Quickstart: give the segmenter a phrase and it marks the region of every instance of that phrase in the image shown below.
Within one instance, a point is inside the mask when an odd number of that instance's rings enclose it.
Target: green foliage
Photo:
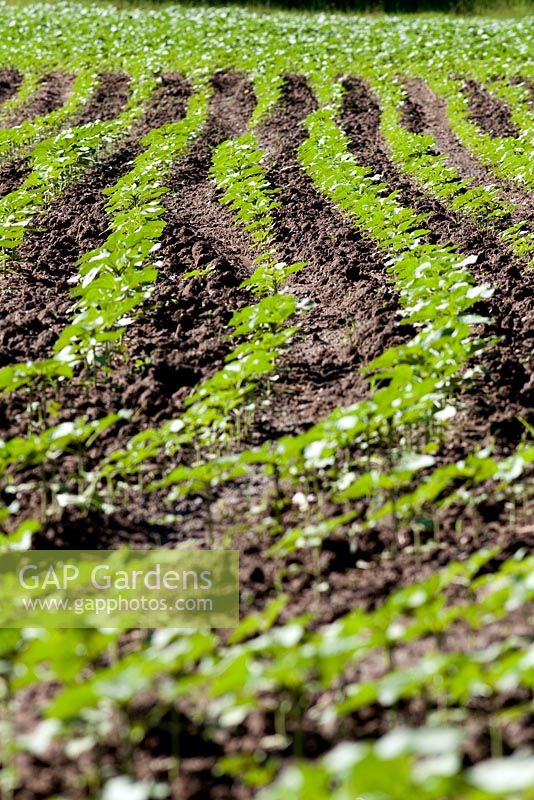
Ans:
[[[380,739],[376,744],[342,743],[324,756],[319,763],[301,762],[285,769],[273,785],[258,794],[258,800],[284,800],[289,796],[304,800],[344,800],[348,797],[364,797],[379,796],[385,800],[404,800],[408,797],[417,797],[423,800],[487,800],[494,797],[509,798],[512,790],[515,798],[526,800],[532,797],[531,782],[534,775],[534,759],[525,755],[483,762],[472,770],[461,770],[460,737],[456,730],[448,728],[416,729],[398,728]]]
[[[109,514],[135,492],[167,491],[170,504],[201,499],[208,527],[213,527],[212,508],[224,484],[239,485],[253,477],[267,487],[255,526],[274,535],[266,560],[321,546],[327,536],[372,536],[389,529],[393,542],[389,556],[422,527],[437,539],[433,518],[448,504],[474,504],[489,490],[496,499],[528,497],[534,450],[527,436],[510,456],[498,458],[487,448],[451,457],[447,440],[483,349],[477,304],[491,298],[491,287],[477,284],[471,271],[477,255],[433,244],[425,228],[426,218],[407,206],[365,164],[358,163],[338,122],[343,75],[363,74],[381,99],[381,128],[396,163],[428,192],[484,229],[495,228],[516,255],[529,255],[534,244],[524,222],[509,223],[509,211],[498,185],[512,180],[522,189],[533,187],[528,145],[533,130],[527,85],[511,78],[532,76],[527,47],[534,37],[532,22],[400,17],[393,20],[345,15],[256,14],[237,9],[165,6],[147,11],[63,4],[0,5],[0,64],[17,67],[25,76],[16,97],[1,108],[4,120],[36,91],[39,76],[56,68],[76,76],[72,94],[61,109],[0,133],[0,158],[28,157],[31,171],[19,189],[0,200],[0,258],[4,270],[17,271],[19,246],[60,191],[130,135],[162,73],[178,70],[196,85],[185,119],[150,132],[128,172],[107,192],[108,235],[104,244],[78,260],[72,317],[45,359],[4,365],[0,371],[0,393],[23,392],[32,416],[27,433],[0,443],[2,549],[30,547],[32,535],[70,505]],[[479,799],[495,796],[531,797],[532,761],[528,756],[496,757],[464,770],[461,726],[478,702],[532,689],[532,655],[523,636],[504,633],[488,647],[493,624],[525,609],[532,598],[532,560],[520,550],[511,558],[495,550],[479,552],[404,588],[394,590],[371,610],[357,606],[326,626],[308,615],[290,616],[290,596],[277,596],[245,617],[233,633],[154,631],[123,649],[122,631],[0,631],[0,688],[3,732],[8,731],[14,693],[45,680],[59,684],[40,725],[1,753],[4,761],[21,749],[38,756],[57,735],[68,739],[67,754],[100,749],[111,714],[124,727],[129,753],[150,729],[185,701],[188,713],[205,739],[236,733],[253,712],[272,717],[275,735],[262,751],[218,759],[214,771],[259,790],[262,800],[373,797]],[[123,411],[51,425],[50,401],[63,412],[61,389],[87,366],[97,384],[124,331],[141,311],[158,277],[158,250],[165,223],[164,198],[169,171],[199,133],[207,117],[208,79],[219,68],[248,73],[258,99],[246,133],[215,148],[210,174],[219,196],[254,247],[257,258],[243,287],[251,303],[232,312],[224,335],[232,347],[223,365],[194,387],[178,414],[155,428],[144,428],[96,464],[85,461],[93,440],[132,415]],[[298,153],[301,166],[316,188],[383,254],[408,337],[361,368],[370,385],[367,400],[334,410],[303,432],[242,449],[250,423],[260,405],[269,401],[281,356],[311,304],[291,294],[287,279],[306,264],[283,262],[283,238],[278,230],[279,188],[270,184],[255,129],[280,99],[285,73],[305,74],[319,103],[304,123],[307,136]],[[447,100],[450,122],[463,144],[496,174],[492,186],[469,185],[434,151],[431,137],[408,133],[401,125],[402,76],[418,75]],[[346,718],[381,705],[393,730],[376,742],[341,743],[316,762],[298,759],[305,724],[311,722],[339,743]],[[68,127],[103,71],[126,71],[133,81],[129,106],[114,121]],[[508,103],[521,137],[494,139],[473,124],[459,75],[475,78]],[[93,796],[165,796],[167,785],[133,781],[129,761],[103,786],[91,786]],[[412,697],[424,698],[426,724],[418,732],[403,728],[394,717]],[[509,718],[524,720],[530,705],[522,702],[486,718],[489,736]],[[132,700],[149,690],[155,702],[146,719],[131,719]],[[40,513],[23,508],[20,498],[36,489],[42,500]],[[5,769],[0,785],[11,797],[17,788],[15,770]],[[25,41],[25,48],[14,46],[13,27]],[[275,777],[288,752],[296,758]],[[473,634],[483,629],[482,647]]]

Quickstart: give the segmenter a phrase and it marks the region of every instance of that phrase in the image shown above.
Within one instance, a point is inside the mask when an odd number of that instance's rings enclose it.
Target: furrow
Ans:
[[[213,96],[211,100],[209,117],[202,135],[170,175],[172,192],[166,198],[167,218],[170,225],[198,230],[199,238],[198,245],[190,251],[189,245],[181,245],[179,236],[174,237],[174,245],[178,250],[179,258],[186,258],[186,266],[192,268],[207,267],[211,262],[214,250],[220,250],[221,246],[227,250],[226,259],[241,261],[241,272],[242,278],[251,269],[250,252],[247,237],[239,231],[230,214],[218,201],[215,187],[209,176],[212,151],[225,140],[237,137],[246,130],[247,122],[254,108],[255,101],[251,86],[247,79],[240,75],[229,73],[221,73],[213,78]]]
[[[306,137],[303,121],[318,106],[309,87],[303,77],[291,75],[286,79],[282,100],[272,115],[259,129],[258,138],[266,154],[265,163],[267,176],[271,185],[279,187],[280,206],[274,211],[277,248],[286,261],[304,260],[308,267],[289,278],[285,287],[298,297],[311,299],[315,306],[303,317],[299,334],[282,357],[277,370],[279,378],[274,386],[269,405],[256,419],[256,438],[271,438],[303,428],[323,417],[337,406],[349,405],[368,396],[368,380],[360,374],[360,367],[402,338],[395,317],[396,301],[386,274],[383,258],[363,235],[355,230],[314,187],[298,162],[297,150]]]
[[[0,340],[2,347],[0,366],[28,359],[34,360],[45,357],[52,343],[67,321],[72,303],[70,291],[75,262],[84,252],[103,243],[108,225],[103,190],[112,185],[126,169],[132,154],[129,148],[121,148],[116,154],[85,175],[83,179],[68,187],[38,220],[34,232],[28,236],[18,251],[15,268],[7,272],[2,283],[2,307],[5,312],[0,323]]]
[[[156,81],[152,76],[137,77],[128,106],[123,113],[108,121],[96,122],[76,128],[68,128],[60,133],[36,144],[31,151],[29,160],[31,169],[18,189],[5,196],[0,202],[0,260],[7,262],[16,259],[16,253],[32,223],[57,196],[68,183],[72,182],[106,152],[110,151],[115,143],[128,140],[133,127],[143,118],[143,110],[155,87]],[[92,76],[80,78],[80,90],[83,96],[82,85],[87,90],[92,84]],[[31,139],[35,131],[31,130],[24,132],[22,140],[26,141],[26,133]],[[138,132],[139,136],[147,131],[140,128]],[[66,105],[59,109],[64,112]]]
[[[104,73],[98,77],[100,82],[81,111],[71,121],[71,126],[79,126],[97,121],[107,121],[112,119],[124,110],[128,99],[130,87],[130,77],[124,73]]]
[[[31,157],[36,145],[40,142],[56,135],[60,136],[65,133],[64,127],[68,125],[73,116],[78,113],[90,97],[98,82],[97,75],[90,70],[86,70],[78,73],[72,81],[72,85],[67,98],[58,107],[51,110],[44,109],[42,114],[34,115],[11,127],[0,128],[0,157],[2,161],[19,158]],[[38,88],[31,83],[36,77],[30,74],[15,97],[4,105],[0,120],[9,120],[13,115],[17,116],[20,109],[25,109]]]
[[[502,77],[491,81],[486,85],[489,92],[510,109],[511,122],[517,127],[521,137],[528,142],[534,138],[534,104],[531,84],[512,79],[507,79]]]
[[[156,421],[176,413],[193,386],[220,368],[231,346],[224,338],[224,331],[231,314],[250,300],[249,292],[238,287],[250,274],[255,254],[247,237],[235,224],[230,213],[218,202],[215,187],[209,177],[212,152],[223,141],[238,136],[245,130],[255,102],[249,82],[240,74],[222,73],[214,78],[208,116],[203,131],[188,153],[173,168],[166,183],[169,191],[163,200],[166,223],[158,256],[161,266],[153,295],[134,325],[127,330],[125,341],[130,360],[144,359],[146,363],[135,389],[127,392],[123,402],[129,407],[142,407],[150,400],[138,422]]]

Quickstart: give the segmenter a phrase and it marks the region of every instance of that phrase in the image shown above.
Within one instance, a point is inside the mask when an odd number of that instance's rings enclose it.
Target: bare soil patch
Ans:
[[[314,307],[302,318],[300,332],[279,365],[279,380],[275,385],[270,407],[257,418],[258,436],[276,436],[301,430],[318,421],[338,406],[347,406],[368,396],[368,382],[360,373],[361,367],[410,331],[399,332],[396,299],[390,285],[383,258],[365,237],[352,226],[315,188],[298,161],[298,148],[307,136],[303,121],[317,106],[309,86],[301,77],[293,75],[287,78],[282,99],[278,107],[259,132],[260,141],[266,153],[267,175],[272,186],[279,188],[280,207],[275,211],[275,226],[279,256],[289,263],[303,260],[307,266],[290,278],[287,285],[293,293],[314,303]]]
[[[27,159],[20,158],[0,165],[0,198],[18,189],[22,184],[30,172],[30,167]]]
[[[519,132],[512,120],[509,107],[503,100],[493,95],[481,84],[473,80],[467,80],[463,86],[469,98],[470,114],[473,120],[487,133],[495,137],[519,137]]]
[[[41,78],[36,92],[19,108],[9,116],[3,126],[12,127],[38,116],[43,116],[61,107],[69,97],[74,80],[72,76],[59,72],[51,72]]]
[[[128,99],[130,83],[130,77],[124,73],[105,73],[100,76],[100,84],[93,93],[85,107],[73,121],[72,125],[81,125],[99,120],[106,121],[115,118],[123,109]]]
[[[0,70],[0,104],[12,98],[22,83],[22,75],[15,69],[8,69],[4,68]]]

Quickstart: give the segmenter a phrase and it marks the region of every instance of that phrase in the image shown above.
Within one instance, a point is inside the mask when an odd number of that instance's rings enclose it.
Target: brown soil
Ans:
[[[20,158],[0,165],[0,198],[18,189],[22,184],[31,171],[27,160]]]
[[[478,254],[478,262],[470,267],[478,282],[489,282],[494,289],[494,296],[479,308],[494,320],[484,327],[483,335],[501,337],[498,347],[486,353],[481,364],[485,377],[474,389],[472,394],[459,398],[465,404],[459,447],[469,451],[495,436],[498,451],[505,452],[516,446],[524,430],[517,417],[530,418],[533,406],[532,353],[532,338],[534,334],[534,313],[533,272],[518,260],[514,261],[493,232],[466,221],[420,190],[412,180],[399,172],[390,158],[387,147],[379,131],[380,111],[377,101],[363,81],[357,78],[350,78],[344,83],[347,90],[341,123],[350,138],[352,150],[360,163],[370,166],[373,172],[380,174],[389,191],[398,190],[400,203],[428,215],[424,224],[429,231],[428,240],[440,244],[454,244],[463,255]],[[496,406],[495,397],[501,400]]]
[[[91,122],[111,120],[122,111],[128,99],[130,83],[130,77],[123,73],[105,73],[100,76],[100,83],[81,112],[73,120],[72,125],[83,125]]]
[[[471,117],[480,127],[484,131],[494,137],[519,137],[519,132],[511,119],[510,110],[506,103],[499,98],[492,95],[485,87],[473,80],[465,80],[464,89],[469,98],[469,108]]]
[[[22,83],[22,75],[15,69],[7,69],[0,69],[0,104],[12,98]]]
[[[35,359],[44,357],[50,352],[50,347],[68,319],[72,302],[69,280],[73,273],[75,263],[84,252],[103,243],[107,233],[107,217],[104,210],[106,200],[101,191],[115,182],[128,163],[128,153],[118,153],[66,190],[38,220],[38,227],[19,248],[17,259],[2,284],[2,307],[6,312],[0,321],[1,366],[28,358]],[[37,295],[39,304],[34,303]]]
[[[412,132],[432,135],[436,143],[439,152],[446,155],[448,163],[458,171],[461,177],[476,186],[488,186],[498,184],[501,195],[505,201],[515,207],[509,217],[494,223],[498,230],[503,230],[511,225],[522,221],[526,222],[530,229],[534,230],[534,202],[531,194],[503,184],[488,167],[486,167],[461,144],[448,123],[445,100],[435,95],[425,82],[419,78],[413,78],[406,81],[408,97],[403,109],[404,124]]]
[[[256,422],[260,439],[298,431],[321,419],[338,406],[345,406],[366,398],[369,384],[360,374],[361,366],[400,339],[396,316],[396,304],[381,255],[314,188],[310,179],[303,173],[298,160],[298,146],[307,138],[303,123],[306,116],[316,108],[316,102],[306,82],[300,76],[290,76],[286,81],[282,102],[259,132],[260,142],[266,153],[267,176],[272,186],[278,187],[280,206],[274,215],[279,257],[288,263],[302,261],[308,266],[289,278],[287,287],[295,296],[312,300],[315,307],[303,317],[299,335],[280,362],[279,375],[268,409],[262,412]]]
[[[4,122],[4,126],[13,127],[33,118],[45,115],[61,107],[69,97],[73,83],[73,77],[59,72],[53,72],[45,75],[41,78],[36,92]]]

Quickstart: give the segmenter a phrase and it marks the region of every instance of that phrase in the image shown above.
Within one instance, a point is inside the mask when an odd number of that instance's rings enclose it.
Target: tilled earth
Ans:
[[[254,271],[255,247],[221,204],[209,173],[212,150],[225,140],[243,134],[257,101],[246,76],[228,72],[215,75],[207,123],[191,149],[173,168],[167,183],[165,229],[158,257],[162,264],[153,296],[126,332],[122,350],[95,384],[84,374],[60,387],[57,423],[84,415],[95,419],[121,407],[135,410],[133,418],[99,438],[84,455],[86,469],[141,430],[178,415],[192,387],[221,368],[231,348],[224,331],[233,311],[254,301],[240,283]],[[406,341],[414,331],[399,325],[398,303],[381,254],[314,187],[299,165],[297,150],[306,137],[303,121],[318,105],[304,77],[289,75],[277,108],[258,130],[268,182],[279,190],[280,207],[275,211],[276,250],[281,262],[305,261],[306,267],[289,278],[288,289],[314,305],[301,320],[300,331],[280,360],[268,403],[260,403],[238,446],[254,445],[304,430],[336,408],[368,398],[369,386],[360,369],[390,346]],[[534,544],[534,529],[527,504],[512,513],[508,504],[488,498],[477,509],[449,508],[440,521],[440,541],[417,552],[405,536],[398,558],[391,559],[391,531],[387,522],[372,535],[354,537],[342,529],[324,541],[318,564],[306,550],[285,559],[266,558],[272,539],[256,529],[250,511],[270,489],[263,477],[255,474],[224,489],[215,507],[216,542],[232,542],[241,552],[243,614],[278,595],[280,573],[291,599],[281,619],[312,612],[316,624],[327,623],[355,607],[374,608],[395,588],[426,578],[437,569],[484,546],[501,545],[503,558]],[[445,441],[445,457],[454,460],[492,441],[497,455],[508,455],[518,445],[533,407],[534,277],[520,258],[512,258],[495,232],[461,218],[425,193],[395,166],[380,133],[380,105],[363,79],[348,77],[340,122],[356,159],[380,176],[401,203],[427,215],[428,241],[456,245],[461,254],[479,256],[472,268],[477,280],[491,284],[495,295],[477,309],[491,319],[479,333],[499,339],[480,359],[481,376],[456,397],[459,410]],[[147,131],[183,117],[192,88],[181,76],[169,72],[151,100],[142,119],[123,141],[51,204],[19,250],[16,263],[0,278],[0,367],[20,360],[45,358],[72,314],[71,282],[79,256],[104,243],[109,229],[105,191],[129,170]],[[180,522],[168,522],[162,496],[131,491],[115,513],[59,511],[47,519],[33,546],[44,548],[107,548],[126,541],[141,547],[191,540],[206,547],[206,509],[200,498],[186,500],[173,509]],[[274,731],[273,715],[254,713],[236,730],[210,736],[190,718],[186,704],[178,710],[181,726],[181,774],[173,783],[173,798],[247,798],[251,792],[238,782],[213,774],[214,761],[223,754],[262,751]],[[99,756],[90,751],[75,764],[58,743],[42,758],[20,757],[24,788],[15,795],[21,800],[47,798],[54,794],[88,798],[80,773],[123,763],[131,755],[117,728]],[[472,185],[489,183],[488,170],[463,148],[448,126],[443,104],[421,80],[408,80],[404,122],[411,131],[433,134],[437,147]],[[325,730],[310,716],[303,725],[303,755],[318,756],[341,738],[359,739],[384,733],[393,721],[390,713],[374,705],[347,718],[341,731]],[[128,100],[129,78],[122,74],[103,74],[99,88],[72,123],[79,125],[116,116]],[[473,119],[492,136],[517,136],[508,109],[474,81],[465,83]],[[3,121],[12,126],[60,107],[71,91],[71,75],[45,74],[35,95]],[[134,771],[139,778],[162,776],[172,747],[165,720],[155,722],[133,754]],[[473,701],[468,764],[490,754],[488,719],[503,706],[526,699],[518,690],[493,700]],[[18,394],[0,399],[0,437],[26,435],[30,424],[26,396]],[[510,633],[528,634],[528,621],[518,613],[501,625],[473,634],[469,645],[477,650]],[[33,727],[37,710],[55,687],[45,686],[20,694],[18,720],[21,731]],[[26,158],[0,164],[0,197],[17,189],[30,172]],[[503,749],[507,753],[527,744],[533,730],[524,719],[503,728]],[[533,224],[532,197],[503,184],[503,195],[517,206],[513,214]],[[12,98],[23,78],[14,71],[0,69],[0,103]],[[427,708],[412,700],[396,709],[404,724],[422,724]],[[139,696],[129,718],[150,719],[154,697]],[[30,492],[21,497],[24,518],[37,512],[41,498]],[[463,631],[450,630],[444,647],[463,648]],[[365,679],[383,673],[384,663],[363,664]],[[415,645],[401,655],[403,663],[412,663],[422,655]],[[290,502],[283,515],[288,527],[300,519]],[[210,265],[209,274],[184,281],[182,275]],[[336,514],[340,508],[325,500],[321,513]],[[56,468],[63,478],[72,466],[68,459]],[[276,754],[284,761],[291,753],[283,748]]]

